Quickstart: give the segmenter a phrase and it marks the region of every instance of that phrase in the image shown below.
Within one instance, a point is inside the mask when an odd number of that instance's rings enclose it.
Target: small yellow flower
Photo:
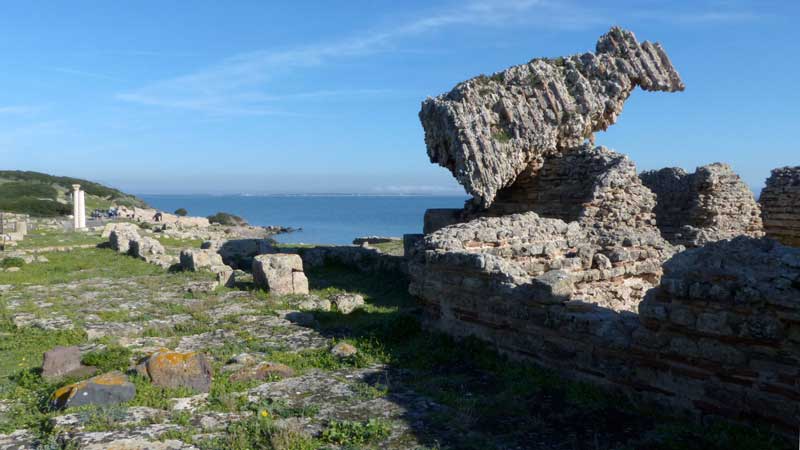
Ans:
[[[264,410],[261,411],[261,416],[263,417],[267,417],[269,415],[268,411]]]

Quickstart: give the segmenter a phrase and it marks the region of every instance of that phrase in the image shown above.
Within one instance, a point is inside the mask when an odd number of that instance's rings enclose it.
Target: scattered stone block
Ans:
[[[140,237],[139,239],[131,240],[129,245],[132,256],[147,260],[151,259],[153,257],[166,254],[164,246],[156,239],[149,237]]]
[[[127,254],[131,251],[131,241],[139,241],[141,237],[138,232],[138,227],[118,227],[111,231],[109,237],[109,243],[112,249],[113,249],[120,253]]]
[[[355,310],[363,307],[365,303],[363,297],[357,294],[336,294],[331,297],[331,301],[342,314],[350,314]]]
[[[204,354],[195,352],[181,352],[162,350],[153,354],[148,357],[135,368],[138,373],[150,379],[152,383],[158,386],[172,388],[184,387],[193,389],[199,392],[208,392],[212,381],[213,371],[209,360]]]
[[[118,371],[114,371],[63,387],[55,391],[50,398],[51,407],[58,410],[85,405],[111,405],[130,401],[135,397],[136,391],[135,385],[129,381],[125,375]]]
[[[82,365],[80,349],[76,346],[66,347],[58,346],[44,353],[42,368],[42,377],[46,380],[51,380],[66,377],[84,377],[92,375],[96,372],[96,368]]]
[[[252,271],[255,284],[259,287],[268,289],[272,293],[277,295],[296,294],[308,294],[308,281],[303,271],[303,262],[299,255],[291,254],[269,254],[265,255],[260,255],[254,258]]]
[[[202,269],[210,269],[211,267],[222,266],[224,265],[221,256],[215,252],[210,250],[192,249],[183,249],[180,254],[180,265],[183,270],[192,271],[198,271]]]
[[[297,308],[302,311],[315,310],[325,311],[329,311],[331,307],[331,301],[329,300],[320,298],[314,295],[309,295],[302,300],[297,304]]]

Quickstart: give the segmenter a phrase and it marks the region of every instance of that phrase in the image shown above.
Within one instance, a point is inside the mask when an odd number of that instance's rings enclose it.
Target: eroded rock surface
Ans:
[[[527,170],[537,170],[543,159],[580,145],[596,131],[606,129],[616,122],[625,101],[636,86],[649,91],[681,91],[685,87],[661,45],[648,42],[639,43],[633,33],[619,28],[614,28],[598,40],[595,52],[555,59],[537,58],[526,64],[513,67],[488,77],[482,76],[460,83],[451,92],[423,102],[420,119],[425,130],[425,139],[431,161],[447,167],[473,197],[476,205],[485,208],[493,203],[498,192],[514,183],[518,176]]]

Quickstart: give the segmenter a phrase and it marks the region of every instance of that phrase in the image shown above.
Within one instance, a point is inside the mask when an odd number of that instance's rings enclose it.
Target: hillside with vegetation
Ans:
[[[72,210],[70,193],[74,184],[79,184],[86,193],[86,206],[89,211],[98,208],[107,208],[113,205],[146,207],[145,202],[134,196],[92,181],[69,177],[55,176],[37,172],[23,171],[0,171],[0,210],[46,217],[71,214]]]

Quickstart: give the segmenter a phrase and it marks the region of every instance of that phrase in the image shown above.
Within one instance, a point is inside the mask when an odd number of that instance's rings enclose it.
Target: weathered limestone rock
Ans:
[[[213,371],[209,360],[203,353],[189,352],[184,353],[166,350],[161,350],[148,357],[136,367],[137,372],[149,378],[154,385],[172,388],[184,387],[193,389],[199,392],[208,392],[212,381]]]
[[[120,230],[125,230],[134,232],[139,233],[140,229],[136,224],[125,222],[112,222],[105,225],[101,234],[101,237],[105,239],[110,238],[111,231]]]
[[[748,186],[737,176],[727,164],[716,163],[700,167],[691,175],[679,168],[667,168],[656,171],[643,172],[640,176],[644,184],[656,194],[657,200],[655,211],[658,225],[664,237],[673,244],[694,247],[722,239],[728,239],[742,235],[754,237],[764,236],[760,208]]]
[[[42,372],[42,377],[46,380],[51,380],[66,377],[84,377],[92,375],[96,370],[96,368],[82,365],[80,349],[76,346],[66,347],[58,346],[44,353],[43,357]]]
[[[120,253],[127,254],[130,252],[130,245],[131,241],[139,241],[141,237],[138,232],[138,227],[118,227],[111,231],[109,235],[109,241],[111,248]]]
[[[483,208],[491,206],[499,190],[509,187],[524,170],[537,170],[543,157],[556,154],[580,145],[596,131],[606,129],[616,121],[625,101],[636,86],[649,91],[681,91],[685,87],[661,45],[648,42],[639,43],[631,32],[616,27],[598,40],[596,52],[554,59],[539,58],[488,77],[480,76],[458,84],[450,93],[424,101],[420,115],[430,160],[448,168],[474,198],[475,205]]]
[[[363,296],[356,294],[336,294],[331,297],[331,302],[336,306],[338,311],[343,314],[350,314],[355,310],[363,307],[365,303]]]
[[[51,406],[55,409],[60,409],[85,405],[109,405],[121,403],[132,400],[137,392],[133,383],[129,382],[126,376],[120,372],[114,371],[88,379],[84,381],[63,387],[55,391],[50,398]]]
[[[156,239],[149,237],[140,237],[139,239],[131,240],[129,245],[131,255],[142,259],[149,260],[166,253],[164,246]]]
[[[760,196],[760,200],[765,231],[767,236],[790,246],[800,247],[800,166],[774,169],[767,180],[766,185]]]
[[[180,254],[180,265],[183,270],[194,271],[198,271],[202,269],[209,269],[212,267],[225,265],[220,255],[211,250],[191,249],[183,249]]]
[[[282,254],[273,254],[261,255],[254,258],[252,271],[254,282],[258,287],[265,288],[276,295],[297,294],[308,294],[308,281],[303,271],[303,262],[299,255]]]

